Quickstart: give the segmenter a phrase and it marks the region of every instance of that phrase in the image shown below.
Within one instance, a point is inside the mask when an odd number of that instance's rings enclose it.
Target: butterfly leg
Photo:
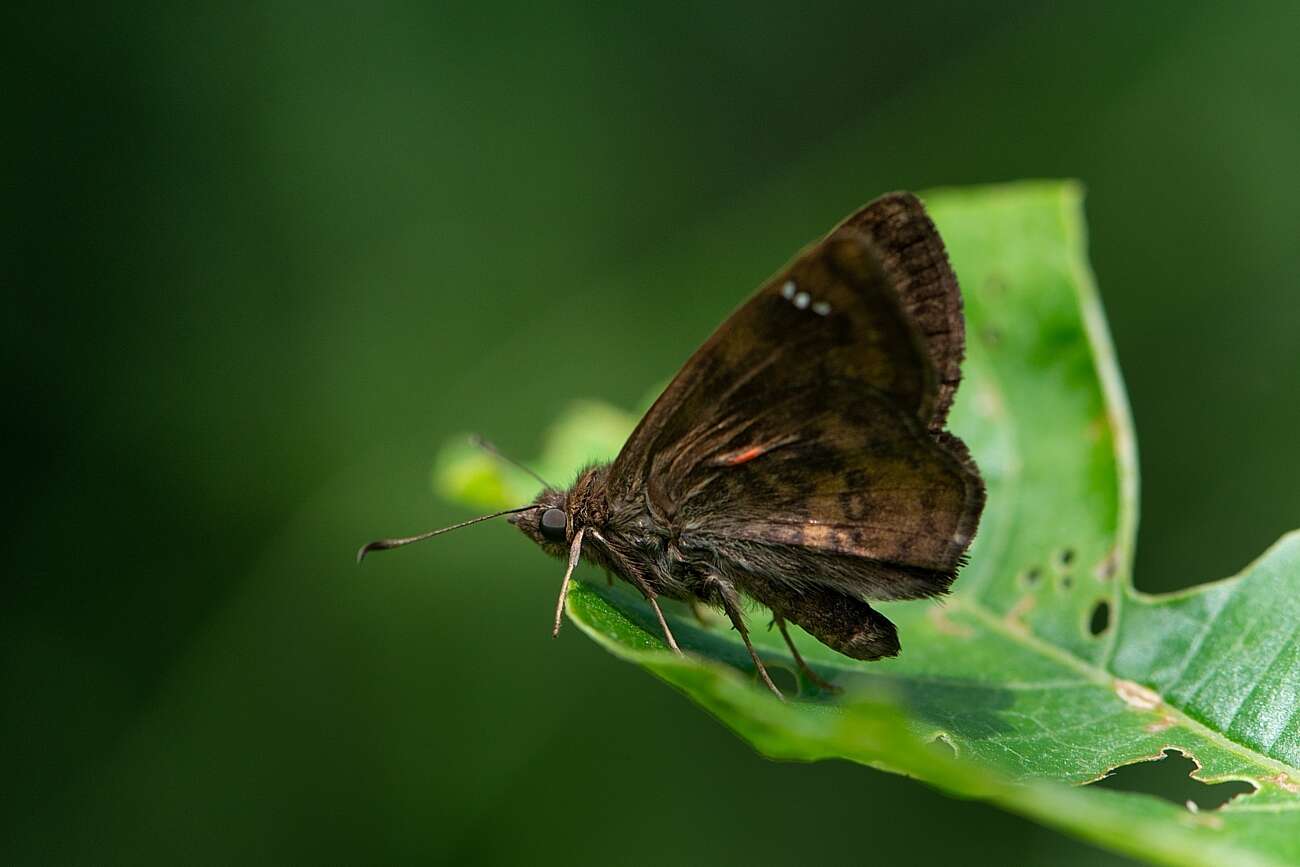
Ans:
[[[625,566],[623,573],[628,576],[628,580],[640,590],[654,611],[667,643],[672,650],[678,654],[683,654],[656,600],[657,594],[649,585],[636,569],[626,565],[624,560]],[[621,559],[617,553],[617,549],[608,548],[608,544],[598,531],[593,531],[592,536],[606,546],[610,553]]]
[[[712,575],[705,583],[707,588],[717,594],[733,626],[739,633],[752,659],[761,678],[768,688],[780,699],[784,701],[784,695],[773,682],[763,662],[752,645],[747,627],[740,607],[738,594],[730,584]]]
[[[788,632],[785,619],[774,613],[774,620],[795,661],[806,678],[817,686],[824,690],[837,693],[843,690],[826,681],[813,670],[805,661],[793,641]]]
[[[676,641],[656,598],[657,594],[640,578],[636,578],[634,582],[641,591],[652,608],[657,618],[666,641],[670,648],[681,656],[682,652]]]
[[[681,656],[682,652],[676,641],[663,613],[658,604],[655,595],[647,591],[646,597],[654,612],[657,618],[667,642],[671,649]]]

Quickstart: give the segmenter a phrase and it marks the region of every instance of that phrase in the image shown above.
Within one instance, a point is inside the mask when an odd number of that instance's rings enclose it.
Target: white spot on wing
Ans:
[[[806,292],[801,291],[796,294],[793,299],[793,304],[799,309],[806,309],[809,305],[811,301],[811,296]]]
[[[818,301],[812,305],[813,311],[819,315],[824,316],[828,315],[831,311],[831,307],[829,303],[825,301]]]
[[[796,286],[794,281],[786,281],[781,290],[781,294],[787,299],[793,299],[796,293]]]

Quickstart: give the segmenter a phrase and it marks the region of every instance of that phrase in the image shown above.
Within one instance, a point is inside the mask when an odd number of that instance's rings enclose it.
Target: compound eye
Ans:
[[[566,541],[566,533],[567,517],[564,510],[557,508],[547,508],[541,517],[540,524],[540,530],[543,537],[548,541],[562,543]]]

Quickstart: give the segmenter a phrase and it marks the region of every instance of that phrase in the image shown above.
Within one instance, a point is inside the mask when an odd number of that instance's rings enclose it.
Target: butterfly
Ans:
[[[372,542],[358,553],[395,547],[502,515],[546,552],[567,561],[553,628],[558,633],[573,570],[582,558],[633,585],[648,601],[669,648],[682,652],[658,602],[661,597],[720,608],[740,635],[764,684],[781,697],[751,640],[741,600],[746,596],[768,608],[801,671],[814,683],[833,689],[804,662],[786,627],[789,621],[846,657],[865,661],[894,656],[901,650],[896,627],[867,601],[917,599],[946,594],[964,562],[985,504],[985,484],[964,443],[944,427],[960,379],[965,336],[961,293],[941,238],[917,196],[902,192],[884,195],[858,210],[767,281],[704,342],[655,401],[612,462],[588,466],[567,490],[546,484],[532,503],[420,535]]]

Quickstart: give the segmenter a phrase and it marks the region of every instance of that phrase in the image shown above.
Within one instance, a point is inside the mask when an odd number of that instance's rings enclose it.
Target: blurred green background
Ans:
[[[574,630],[548,637],[559,569],[507,526],[483,526],[355,569],[357,543],[465,517],[430,494],[429,467],[436,446],[453,431],[479,430],[524,456],[565,400],[592,395],[630,406],[666,377],[757,281],[856,206],[883,191],[1048,176],[1078,176],[1088,185],[1092,253],[1140,431],[1143,502],[1137,584],[1157,591],[1231,574],[1300,519],[1294,444],[1299,423],[1300,18],[1293,3],[926,3],[555,5],[105,4],[72,10],[9,7],[4,34],[11,132],[3,137],[11,501],[3,617],[5,803],[0,856],[5,863],[906,863],[1120,864],[1124,861],[978,803],[952,801],[915,782],[843,764],[794,765],[766,762],[670,689],[603,654]]]

